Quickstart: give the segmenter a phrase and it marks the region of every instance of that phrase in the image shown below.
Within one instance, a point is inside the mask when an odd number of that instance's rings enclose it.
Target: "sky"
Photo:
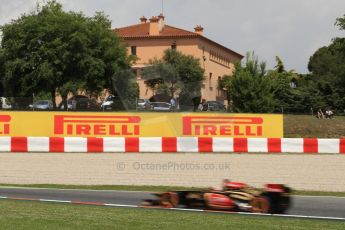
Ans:
[[[111,21],[113,28],[117,28],[139,23],[139,19],[142,15],[148,18],[158,15],[163,11],[165,17],[166,24],[191,31],[197,25],[203,25],[205,36],[239,53],[244,55],[249,51],[254,51],[261,61],[266,61],[269,69],[275,67],[275,57],[279,56],[283,61],[287,70],[295,70],[300,73],[308,73],[307,67],[310,56],[320,47],[329,45],[334,37],[345,37],[345,31],[341,31],[334,25],[336,18],[345,16],[345,0],[165,0],[162,8],[162,0],[58,0],[67,11],[82,11],[88,16],[93,16],[96,11],[104,11]],[[16,19],[22,14],[34,11],[37,2],[43,2],[47,0],[0,0],[0,25],[11,22],[11,20]]]

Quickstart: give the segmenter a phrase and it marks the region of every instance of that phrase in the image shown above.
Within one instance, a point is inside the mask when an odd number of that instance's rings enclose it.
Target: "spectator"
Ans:
[[[331,119],[335,118],[332,116],[334,116],[334,112],[331,110],[329,110],[329,118]]]
[[[317,112],[317,118],[320,119],[324,119],[325,117],[325,116],[321,108],[319,108]]]
[[[203,111],[203,102],[200,102],[198,106],[198,110],[197,108],[198,111]],[[203,98],[203,100],[204,100],[204,99]]]
[[[332,119],[333,117],[333,111],[328,108],[325,113],[326,114],[326,118],[328,119]]]
[[[201,101],[198,106],[198,109],[196,110],[201,111],[203,110],[203,106]]]
[[[176,110],[179,111],[180,109],[179,100],[179,96],[177,96],[175,101],[176,105]]]
[[[176,102],[173,96],[170,100],[171,108],[172,111],[175,111]]]
[[[208,110],[208,106],[205,99],[202,99],[202,101],[199,105],[198,107],[198,111],[207,111]]]

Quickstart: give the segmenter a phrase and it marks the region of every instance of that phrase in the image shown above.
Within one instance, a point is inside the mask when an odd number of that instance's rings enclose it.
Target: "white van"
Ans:
[[[6,97],[0,97],[0,109],[11,109],[12,107],[11,103],[10,103]]]

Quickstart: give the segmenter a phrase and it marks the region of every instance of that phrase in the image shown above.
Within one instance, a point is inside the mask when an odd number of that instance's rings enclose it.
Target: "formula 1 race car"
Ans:
[[[266,184],[264,189],[260,189],[249,186],[247,184],[240,182],[232,182],[224,179],[222,190],[208,189],[204,191],[173,191],[158,193],[154,193],[153,195],[157,196],[157,199],[143,201],[141,205],[144,206],[154,206],[168,208],[182,207],[193,208],[200,208],[212,210],[244,212],[281,214],[285,212],[289,207],[291,203],[290,195],[291,191],[287,186],[280,184]]]

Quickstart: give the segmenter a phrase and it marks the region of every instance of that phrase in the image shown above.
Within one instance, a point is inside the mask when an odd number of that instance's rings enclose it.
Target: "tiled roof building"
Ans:
[[[153,17],[148,20],[144,17],[140,17],[140,23],[138,24],[116,29],[114,31],[127,42],[128,53],[138,57],[133,69],[137,70],[138,81],[140,88],[140,98],[148,98],[152,96],[152,91],[145,86],[144,81],[140,79],[140,73],[141,69],[148,65],[149,61],[155,58],[160,59],[166,49],[175,49],[185,54],[192,55],[200,60],[200,64],[205,70],[205,79],[202,88],[202,98],[208,100],[224,100],[224,92],[217,88],[218,81],[223,75],[232,73],[234,69],[234,64],[242,59],[242,55],[226,47],[203,36],[203,28],[200,26],[196,26],[193,32],[171,26],[165,24],[165,19],[161,13],[158,17]]]

